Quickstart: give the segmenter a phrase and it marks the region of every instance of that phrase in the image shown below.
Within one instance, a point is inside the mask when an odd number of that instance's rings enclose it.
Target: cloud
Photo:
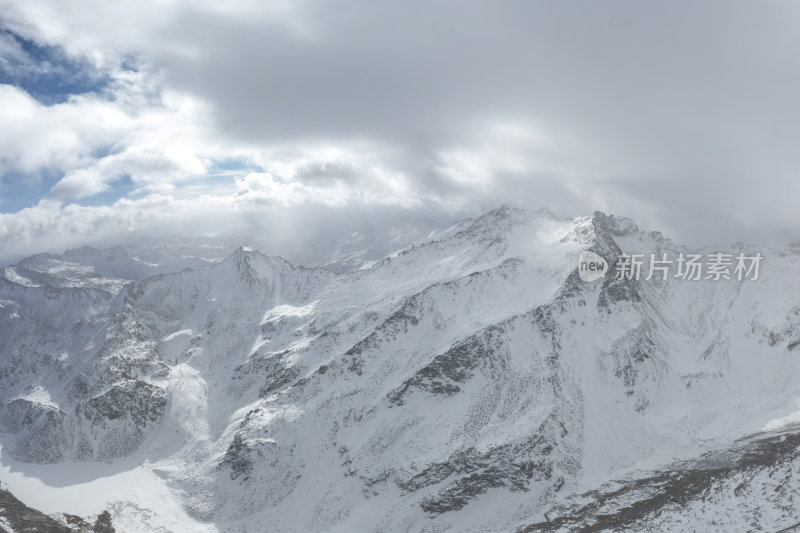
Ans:
[[[473,214],[504,202],[524,206],[550,206],[560,212],[582,214],[598,209],[634,217],[644,226],[690,242],[790,237],[800,220],[795,204],[798,193],[800,94],[800,9],[795,2],[777,1],[767,7],[744,2],[684,1],[664,5],[618,0],[596,4],[539,2],[379,3],[355,0],[334,4],[311,0],[264,4],[260,2],[125,2],[123,7],[93,0],[29,2],[3,1],[3,23],[15,33],[40,44],[60,47],[69,57],[87,61],[110,80],[106,89],[89,95],[73,95],[59,105],[43,105],[15,87],[1,86],[0,110],[11,118],[0,125],[0,166],[7,195],[14,191],[7,178],[14,172],[34,177],[44,169],[55,169],[61,176],[46,196],[58,209],[47,221],[86,215],[70,203],[115,191],[120,179],[129,178],[135,187],[123,200],[135,203],[138,220],[147,220],[148,199],[170,198],[188,218],[200,194],[232,211],[258,205],[304,206],[396,205],[411,209],[435,205],[453,214]],[[25,58],[9,39],[0,42],[21,65]],[[129,208],[116,197],[105,208],[120,210],[121,221]]]
[[[185,188],[179,196],[172,190],[161,191],[153,190],[138,198],[120,198],[107,205],[82,205],[46,198],[34,206],[15,213],[0,213],[0,261],[8,264],[30,254],[32,250],[57,252],[89,242],[96,245],[128,243],[147,235],[208,235],[235,234],[251,242],[258,242],[264,252],[281,254],[295,260],[313,256],[319,242],[329,243],[342,237],[340,231],[352,232],[365,226],[393,228],[392,224],[408,224],[410,220],[425,221],[435,220],[439,226],[452,221],[452,213],[431,210],[429,205],[405,206],[367,196],[357,195],[344,188],[324,192],[294,183],[284,183],[265,173],[252,173],[223,187],[212,187],[211,192],[203,186]]]
[[[154,99],[146,95],[147,89],[135,80],[123,79],[104,95],[73,95],[65,102],[53,105],[41,104],[20,88],[0,84],[0,112],[6,118],[0,126],[0,172],[22,179],[37,180],[44,171],[54,171],[62,176],[46,197],[65,201],[87,197],[107,190],[113,182],[125,176],[141,187],[184,181],[204,176],[212,160],[236,154],[236,148],[215,140],[200,103],[186,96],[164,93]]]
[[[4,118],[0,125],[0,172],[5,173],[15,171],[34,176],[44,168],[66,168],[79,165],[96,150],[104,146],[127,127],[128,117],[110,102],[89,98],[78,97],[67,103],[50,106],[42,105],[21,89],[8,85],[0,85],[0,112]]]

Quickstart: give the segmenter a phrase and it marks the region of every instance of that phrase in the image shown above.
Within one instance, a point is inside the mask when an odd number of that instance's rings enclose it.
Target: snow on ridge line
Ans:
[[[186,335],[190,336],[194,335],[193,330],[191,329],[183,329],[167,335],[161,338],[161,342],[168,342],[182,336],[186,336]]]

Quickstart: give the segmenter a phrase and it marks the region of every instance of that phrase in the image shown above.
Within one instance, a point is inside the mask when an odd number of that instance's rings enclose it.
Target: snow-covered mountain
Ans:
[[[545,210],[530,212],[504,207],[433,233],[375,262],[364,255],[331,250],[317,268],[306,268],[243,246],[232,250],[210,242],[150,243],[139,248],[77,249],[58,255],[38,255],[0,270],[0,412],[3,480],[22,502],[42,510],[92,516],[108,508],[119,531],[331,532],[376,531],[480,532],[633,530],[638,531],[774,531],[800,524],[800,510],[791,499],[800,487],[800,293],[796,292],[800,249],[773,251],[741,245],[690,251],[655,232],[645,234],[631,220],[604,215],[560,218]],[[615,279],[622,254],[716,254],[763,254],[758,279],[679,279],[672,270],[666,278]],[[602,278],[585,284],[578,275],[578,257],[589,249],[611,265]]]

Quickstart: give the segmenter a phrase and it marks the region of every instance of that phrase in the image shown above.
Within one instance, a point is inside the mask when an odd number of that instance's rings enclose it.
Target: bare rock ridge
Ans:
[[[5,533],[28,532],[49,533],[116,533],[111,521],[110,513],[106,511],[102,513],[91,523],[81,517],[67,514],[63,516],[61,521],[56,520],[40,512],[25,505],[5,489],[0,489],[0,532]]]

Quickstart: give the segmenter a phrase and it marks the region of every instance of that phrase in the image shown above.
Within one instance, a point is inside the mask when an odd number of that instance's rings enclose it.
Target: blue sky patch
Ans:
[[[102,91],[109,83],[111,79],[86,60],[69,57],[60,46],[41,45],[6,29],[0,29],[0,83],[16,86],[28,92],[31,96],[44,105],[51,105],[65,102],[70,96]]]
[[[136,186],[129,176],[125,175],[109,183],[109,189],[103,192],[88,197],[72,200],[66,203],[75,204],[82,206],[94,206],[111,205],[119,199],[124,197],[136,189]]]
[[[9,172],[2,176],[2,184],[0,184],[0,213],[14,213],[26,208],[35,206],[63,176],[63,172],[45,169],[35,174],[31,174],[16,172]]]

